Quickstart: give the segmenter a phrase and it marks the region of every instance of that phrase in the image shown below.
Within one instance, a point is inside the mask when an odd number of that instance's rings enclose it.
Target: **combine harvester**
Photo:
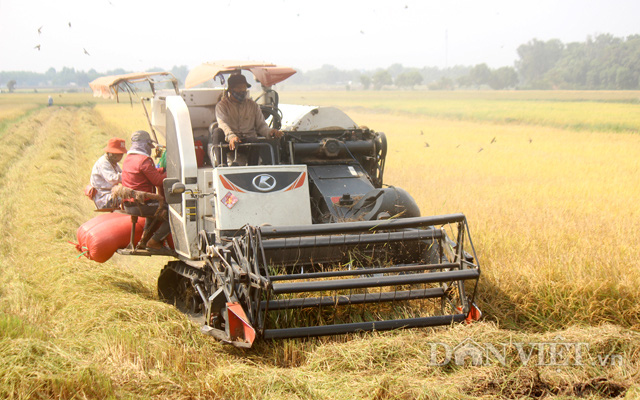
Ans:
[[[481,313],[473,303],[480,271],[464,214],[422,217],[415,201],[405,190],[382,184],[387,146],[385,134],[361,127],[337,108],[288,105],[280,105],[273,86],[295,73],[293,69],[270,64],[241,62],[205,63],[190,72],[183,90],[177,88],[177,81],[169,73],[149,73],[100,78],[90,84],[96,95],[114,96],[134,82],[148,81],[154,97],[142,101],[150,103],[150,123],[152,132],[166,139],[167,178],[164,183],[176,260],[166,264],[158,279],[158,295],[200,322],[204,333],[240,347],[250,347],[255,339],[294,338],[444,325],[478,319]],[[192,88],[206,81],[243,71],[249,71],[263,88],[258,101],[270,126],[285,131],[285,137],[240,145],[265,147],[274,161],[255,166],[226,165],[227,144],[212,143],[211,132],[215,127],[215,107],[224,92],[223,88]],[[199,162],[195,144],[200,142],[209,155]],[[158,89],[162,80],[173,83],[173,89]],[[122,254],[145,254],[131,248],[118,251]]]

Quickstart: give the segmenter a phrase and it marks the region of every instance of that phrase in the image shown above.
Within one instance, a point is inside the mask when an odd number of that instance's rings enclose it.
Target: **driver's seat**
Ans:
[[[224,131],[218,127],[218,122],[213,122],[209,127],[209,142],[207,150],[211,163],[213,167],[223,166],[227,166],[227,154],[229,150],[228,148],[219,145],[226,144]]]

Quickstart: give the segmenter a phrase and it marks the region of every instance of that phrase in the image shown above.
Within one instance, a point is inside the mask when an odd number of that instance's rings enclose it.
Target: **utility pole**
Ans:
[[[448,31],[446,28],[445,33],[445,69],[447,69],[448,65]]]

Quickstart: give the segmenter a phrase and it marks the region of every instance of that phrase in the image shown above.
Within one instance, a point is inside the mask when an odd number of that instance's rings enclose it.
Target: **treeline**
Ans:
[[[394,64],[385,69],[365,70],[341,70],[331,65],[324,65],[320,68],[307,71],[300,71],[287,80],[286,85],[321,87],[341,87],[347,89],[379,90],[385,88],[405,88],[426,87],[433,90],[478,89],[640,89],[640,35],[633,35],[626,38],[618,38],[608,34],[602,34],[585,41],[565,44],[556,39],[542,41],[535,39],[517,48],[518,58],[513,65],[492,69],[485,64],[470,66],[407,68],[400,64]],[[88,83],[100,76],[133,72],[120,69],[99,73],[93,69],[86,72],[64,67],[60,72],[51,67],[45,74],[29,72],[0,72],[0,86],[4,89],[50,87],[88,87]],[[185,81],[188,71],[188,66],[175,66],[170,70],[181,83]],[[152,68],[147,71],[164,70],[160,68]]]
[[[393,86],[403,88],[412,88],[428,83],[430,87],[444,80],[456,80],[469,74],[472,67],[458,66],[442,69],[436,67],[406,68],[400,64],[394,64],[385,69],[368,70],[341,70],[331,65],[324,65],[318,69],[307,71],[300,71],[287,80],[286,84],[312,86],[340,85],[348,89],[356,88],[380,90],[385,87]]]
[[[519,58],[515,64],[519,77],[519,87],[527,89],[640,89],[640,35],[633,35],[626,38],[617,38],[609,34],[602,34],[592,38],[588,38],[585,42],[564,44],[557,39],[546,41],[533,40],[517,49]]]
[[[297,74],[291,79],[297,83],[314,85],[331,83],[344,85],[348,88],[359,84],[362,89],[380,89],[384,87],[412,88],[416,86],[426,86],[430,89],[439,90],[491,88],[496,89],[592,89],[627,90],[640,89],[640,35],[633,35],[626,38],[617,38],[609,34],[602,34],[582,42],[565,44],[556,39],[542,41],[535,39],[518,47],[517,51],[518,57],[514,65],[491,69],[485,64],[479,64],[471,67],[459,66],[443,69],[433,67],[415,68],[405,68],[399,64],[395,64],[386,69],[380,69],[373,71],[341,71],[330,65],[326,65],[319,69]]]
[[[50,68],[44,73],[39,73],[23,71],[16,71],[0,72],[0,88],[9,90],[19,88],[59,88],[63,87],[68,89],[73,87],[84,88],[88,88],[89,83],[97,78],[102,76],[126,74],[135,71],[128,71],[120,68],[103,72],[98,72],[94,69],[87,71],[76,71],[74,68],[64,67],[59,72],[54,68]],[[185,80],[189,70],[187,66],[175,66],[169,70],[182,84]],[[165,71],[165,69],[154,67],[146,71]]]

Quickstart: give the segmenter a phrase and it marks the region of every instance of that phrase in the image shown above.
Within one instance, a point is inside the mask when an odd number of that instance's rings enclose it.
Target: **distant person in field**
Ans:
[[[243,75],[237,74],[229,77],[227,81],[228,87],[222,99],[216,106],[216,117],[219,130],[213,132],[213,144],[222,142],[221,134],[224,134],[224,138],[229,145],[229,150],[234,151],[238,143],[248,143],[259,136],[267,138],[281,138],[284,132],[268,127],[259,105],[249,97],[247,91],[251,86]],[[257,164],[260,153],[258,149],[251,148],[247,155],[249,165]]]
[[[53,105],[53,99],[51,95],[49,95],[48,98],[48,105],[49,107]]]
[[[95,193],[92,198],[95,204],[98,209],[113,208],[118,207],[118,199],[112,198],[111,189],[117,184],[121,182],[122,169],[118,163],[120,162],[127,151],[124,139],[114,137],[109,140],[107,145],[104,149],[105,154],[100,157],[93,166],[90,181]]]
[[[122,181],[122,186],[132,189],[143,192],[163,194],[162,185],[167,175],[165,171],[156,167],[151,156],[151,151],[154,145],[148,132],[141,130],[133,133],[131,139],[131,147],[123,164]],[[163,246],[162,241],[167,237],[170,232],[170,226],[168,221],[163,221],[159,228],[155,231],[150,240],[146,243],[139,243],[139,247],[146,246],[147,249],[156,250],[162,250]],[[148,200],[142,207],[144,214],[152,214],[158,209],[159,205],[157,201]],[[152,218],[146,218],[145,227],[145,231],[152,229]]]

